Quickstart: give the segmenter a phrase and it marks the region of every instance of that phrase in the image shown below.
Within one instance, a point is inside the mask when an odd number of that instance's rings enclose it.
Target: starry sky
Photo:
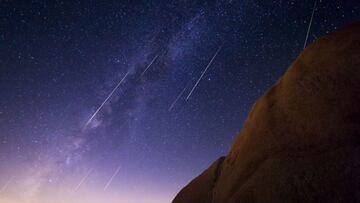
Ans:
[[[254,101],[280,77],[295,58],[302,51],[313,7],[315,1],[275,0],[271,1],[253,0],[216,0],[210,1],[178,0],[65,1],[24,1],[0,0],[0,203],[119,203],[169,203],[179,190],[206,168],[218,157],[226,154],[240,129]],[[357,20],[360,16],[360,1],[318,0],[309,36],[308,43],[341,27]]]

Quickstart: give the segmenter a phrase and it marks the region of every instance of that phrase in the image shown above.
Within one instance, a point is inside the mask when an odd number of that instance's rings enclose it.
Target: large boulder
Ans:
[[[305,49],[289,68],[282,78],[256,102],[249,114],[243,128],[225,159],[219,159],[208,169],[182,189],[172,203],[212,203],[291,202],[360,202],[360,23],[356,23],[329,35],[321,38]]]

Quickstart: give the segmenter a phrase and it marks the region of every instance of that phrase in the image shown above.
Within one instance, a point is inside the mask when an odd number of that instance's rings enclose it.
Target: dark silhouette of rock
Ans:
[[[188,184],[174,199],[172,203],[232,203],[239,202],[243,203],[300,202],[360,202],[360,23],[356,23],[329,35],[321,38],[308,47],[304,51],[293,63],[281,79],[256,102],[249,114],[244,126],[227,156],[218,160],[208,169]]]

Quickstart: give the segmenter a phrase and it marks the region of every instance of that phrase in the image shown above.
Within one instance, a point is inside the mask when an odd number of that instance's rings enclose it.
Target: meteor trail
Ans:
[[[174,107],[177,102],[181,97],[189,85],[191,81],[191,79],[186,85],[185,87],[181,92],[176,98],[169,108],[168,111],[171,111],[173,107]]]
[[[304,44],[303,49],[305,49],[307,44],[308,39],[310,32],[312,24],[315,11],[316,10],[317,0],[315,0],[314,3],[312,14],[310,20],[308,27],[308,28]]]
[[[152,60],[150,63],[145,69],[140,76],[140,79],[142,77],[151,66],[159,56],[160,55],[156,55]]]
[[[208,69],[211,65],[213,61],[216,57],[220,51],[222,49],[223,45],[221,45],[216,52],[208,64],[205,69],[202,73],[201,75],[191,90],[186,99],[187,100],[188,100],[197,86],[204,75]]]
[[[105,186],[103,190],[106,191],[109,186],[112,182],[115,177],[118,173],[121,167],[122,166],[118,166],[118,167],[115,172],[111,177]]]
[[[9,179],[2,188],[1,187],[0,193],[5,191],[11,182],[13,178],[14,177],[10,177]]]
[[[74,191],[77,191],[83,183],[88,177],[91,173],[93,169],[90,169],[88,173],[84,176],[76,187]]]
[[[110,98],[113,94],[119,87],[125,79],[129,73],[129,70],[116,86],[111,92],[108,96],[102,103],[90,118],[86,123],[84,127],[84,129],[90,124],[93,119],[101,109],[104,105]]]

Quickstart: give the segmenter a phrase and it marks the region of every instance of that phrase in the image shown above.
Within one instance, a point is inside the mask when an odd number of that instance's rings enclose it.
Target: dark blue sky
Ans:
[[[314,1],[262,1],[258,0],[168,1],[6,1],[0,1],[0,163],[0,201],[5,203],[42,202],[129,202],[169,202],[182,187],[220,156],[226,154],[234,138],[240,130],[253,102],[280,77],[295,58],[302,50]],[[360,3],[356,1],[330,1],[318,1],[308,43],[360,18]],[[89,123],[85,124],[127,73],[128,74],[119,87]],[[186,98],[218,49],[220,50],[188,99]]]

